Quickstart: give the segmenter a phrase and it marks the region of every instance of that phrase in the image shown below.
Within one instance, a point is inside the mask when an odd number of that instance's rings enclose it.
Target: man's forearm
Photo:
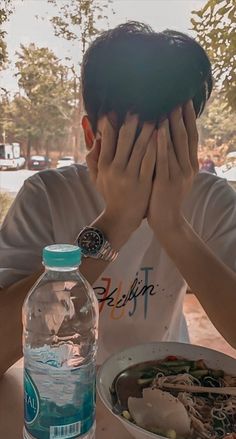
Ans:
[[[189,223],[183,218],[179,223],[177,227],[164,233],[157,231],[156,235],[161,244],[180,272],[192,290],[197,296],[209,317],[217,329],[232,346],[236,349],[236,321],[235,317],[236,301],[236,274],[217,258],[209,248],[194,231]]]
[[[42,273],[43,271],[34,274],[18,282],[7,288],[0,291],[0,376],[15,362],[22,357],[22,305],[27,294],[33,285]],[[114,221],[108,215],[102,214],[99,218],[94,221],[93,225],[101,229],[115,250],[119,250],[128,239],[131,232]],[[88,258],[84,258],[81,263],[80,270],[89,283],[93,284],[107,266],[109,262]]]

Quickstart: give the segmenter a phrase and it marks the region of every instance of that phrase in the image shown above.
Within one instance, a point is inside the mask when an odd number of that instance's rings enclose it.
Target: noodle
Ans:
[[[187,392],[179,392],[177,398],[182,402],[186,409],[191,420],[192,431],[191,432],[191,439],[222,439],[229,433],[236,431],[236,427],[235,423],[236,419],[236,397],[232,396],[200,396],[196,394],[194,395]],[[179,385],[201,385],[201,381],[189,374],[185,373],[183,374],[165,376],[158,374],[154,380],[152,387],[155,388],[163,388],[163,383],[167,383]],[[224,381],[222,378],[219,384],[225,385]],[[208,378],[214,380],[212,377],[206,377]]]

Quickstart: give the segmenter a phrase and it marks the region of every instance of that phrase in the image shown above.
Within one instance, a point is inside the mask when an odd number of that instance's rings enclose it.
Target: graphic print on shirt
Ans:
[[[148,317],[148,307],[152,296],[165,291],[160,285],[151,283],[150,276],[154,268],[152,267],[141,267],[139,272],[137,272],[135,277],[129,288],[125,289],[123,281],[119,281],[118,285],[112,285],[112,277],[103,277],[99,280],[104,284],[93,287],[99,303],[99,310],[101,314],[107,306],[110,310],[110,318],[113,320],[118,320],[127,315],[131,317],[135,314],[138,309],[140,313],[140,307],[143,307],[143,317],[146,321]]]

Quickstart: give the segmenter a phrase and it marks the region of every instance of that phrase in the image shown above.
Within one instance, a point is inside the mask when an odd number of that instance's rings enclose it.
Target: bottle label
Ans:
[[[25,359],[24,382],[24,398],[25,428],[34,438],[41,439],[68,439],[77,438],[87,433],[93,425],[95,420],[95,397],[96,386],[95,382],[96,372],[95,363],[93,362],[75,369],[60,369],[46,365],[30,364]]]
[[[39,413],[39,397],[37,389],[33,381],[30,377],[26,369],[24,372],[24,396],[25,418],[25,422],[29,425],[33,423],[37,417]]]

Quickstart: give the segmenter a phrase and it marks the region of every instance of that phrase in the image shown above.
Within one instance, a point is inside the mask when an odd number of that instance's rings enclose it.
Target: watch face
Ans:
[[[82,250],[82,252],[86,255],[95,255],[100,251],[102,247],[104,242],[104,238],[102,233],[98,230],[88,228],[81,232],[81,233],[78,240],[78,244]]]

